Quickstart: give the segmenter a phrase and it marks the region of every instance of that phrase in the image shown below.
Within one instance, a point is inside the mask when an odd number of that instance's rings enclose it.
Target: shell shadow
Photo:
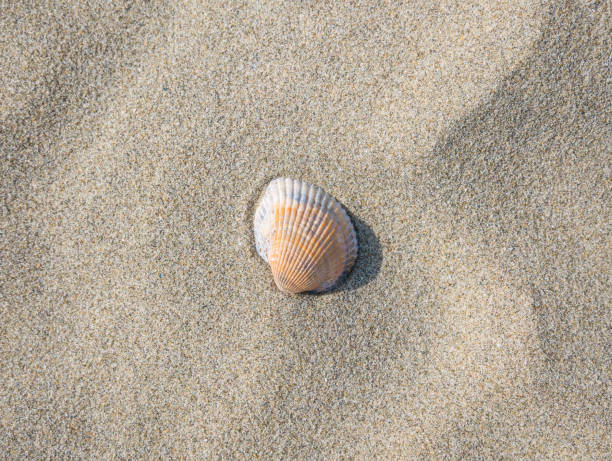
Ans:
[[[370,226],[352,213],[345,206],[345,210],[349,216],[355,228],[358,241],[358,254],[353,269],[337,284],[335,288],[327,293],[331,293],[354,290],[369,283],[377,277],[381,269],[383,257],[380,241]]]

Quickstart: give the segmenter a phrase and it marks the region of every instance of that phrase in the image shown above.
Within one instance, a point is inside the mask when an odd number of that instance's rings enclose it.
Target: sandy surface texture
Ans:
[[[401,5],[396,2],[0,2],[0,457],[11,459],[583,459],[604,460],[611,450],[611,148],[611,11],[607,1],[480,0],[463,2],[418,0]],[[354,219],[361,247],[355,270],[335,291],[322,295],[285,295],[276,289],[268,267],[254,252],[251,221],[253,206],[266,184],[278,175],[298,178],[321,186],[341,201]]]

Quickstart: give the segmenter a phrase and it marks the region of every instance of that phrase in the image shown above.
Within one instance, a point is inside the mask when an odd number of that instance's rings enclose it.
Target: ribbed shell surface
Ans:
[[[333,287],[343,275],[352,269],[357,253],[357,240],[355,231],[349,217],[338,201],[320,188],[300,181],[287,178],[280,178],[272,181],[267,187],[256,209],[254,216],[254,233],[257,252],[270,266],[277,286],[284,292],[325,291]]]

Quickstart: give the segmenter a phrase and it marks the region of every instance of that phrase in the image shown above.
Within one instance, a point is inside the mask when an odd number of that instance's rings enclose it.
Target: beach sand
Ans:
[[[469,2],[419,0],[402,6],[365,5],[328,6],[326,2],[180,2],[173,7],[161,3],[55,2],[50,5],[3,4],[0,18],[0,454],[10,459],[604,459],[611,450],[611,197],[610,8],[605,1],[502,0]],[[322,186],[344,204],[356,223],[361,250],[354,272],[333,292],[321,295],[285,295],[276,289],[268,267],[254,252],[251,219],[254,204],[268,181],[281,175],[297,178]]]

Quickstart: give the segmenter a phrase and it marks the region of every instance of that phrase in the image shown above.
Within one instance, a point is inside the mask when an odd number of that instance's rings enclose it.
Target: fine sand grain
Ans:
[[[0,457],[11,459],[603,459],[611,452],[611,266],[611,11],[607,1],[484,0],[463,2],[419,0],[405,4],[373,2],[331,7],[328,2],[31,2],[0,2]],[[250,221],[254,203],[268,181],[283,174],[320,185],[341,201],[355,221],[361,249],[355,270],[338,289],[326,295],[284,295],[276,289],[268,267],[254,252]]]

